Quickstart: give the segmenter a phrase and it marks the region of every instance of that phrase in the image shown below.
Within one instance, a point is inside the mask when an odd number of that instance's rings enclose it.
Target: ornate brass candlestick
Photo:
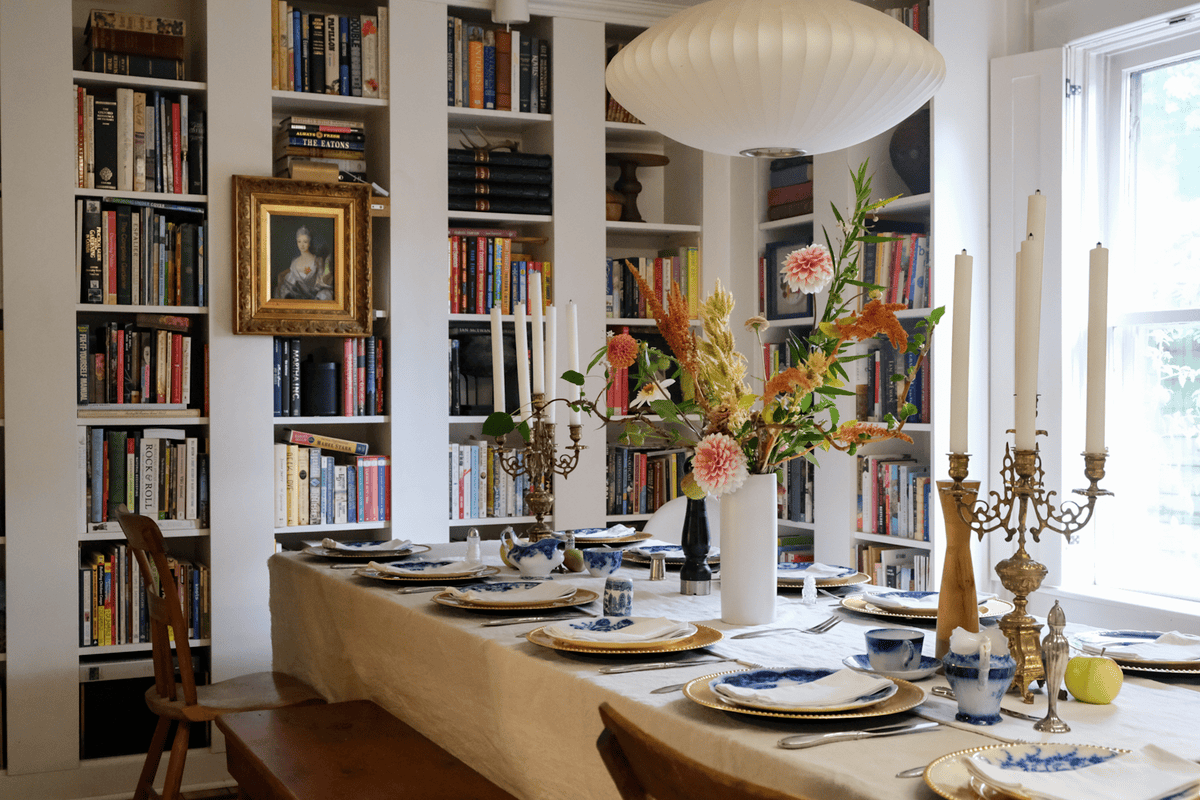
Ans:
[[[1021,695],[1025,703],[1034,701],[1028,686],[1034,681],[1045,678],[1039,638],[1041,627],[1026,611],[1029,595],[1038,589],[1047,572],[1046,567],[1033,559],[1025,549],[1027,531],[1037,542],[1045,529],[1069,536],[1086,526],[1091,519],[1096,499],[1112,493],[1097,487],[1104,475],[1105,453],[1084,453],[1085,473],[1090,486],[1073,492],[1087,498],[1086,506],[1066,502],[1056,511],[1050,504],[1057,492],[1045,490],[1039,451],[1011,449],[1007,445],[1002,468],[1003,492],[990,491],[990,502],[964,500],[971,492],[963,483],[968,473],[969,454],[950,454],[950,476],[954,482],[949,492],[955,496],[959,516],[979,537],[996,530],[1004,530],[1006,542],[1017,536],[1018,546],[1016,553],[995,566],[1002,585],[1014,595],[1014,610],[1002,618],[999,624],[1008,639],[1010,650],[1017,664],[1010,691]]]
[[[508,435],[496,436],[500,465],[504,471],[515,478],[526,474],[529,478],[529,487],[525,492],[526,501],[537,520],[526,533],[530,542],[553,535],[553,529],[543,521],[553,510],[552,480],[556,473],[565,477],[577,467],[580,451],[587,448],[579,443],[582,437],[582,426],[577,424],[569,425],[569,433],[572,443],[568,448],[570,454],[556,455],[555,424],[546,420],[544,394],[533,394],[532,403],[533,415],[530,421],[531,440],[520,448],[509,448],[505,443]]]

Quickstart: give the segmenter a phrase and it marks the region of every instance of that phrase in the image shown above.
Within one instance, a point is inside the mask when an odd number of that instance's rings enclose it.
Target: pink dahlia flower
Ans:
[[[744,483],[748,476],[747,460],[735,439],[725,434],[714,433],[704,437],[696,446],[693,461],[693,473],[697,484],[707,493],[716,496],[737,490]]]
[[[828,250],[822,245],[816,244],[804,247],[789,253],[785,259],[781,272],[791,291],[812,294],[818,293],[827,287],[834,277],[834,270],[832,260]]]
[[[636,361],[639,349],[637,341],[630,335],[625,332],[611,337],[607,343],[607,358],[610,365],[615,369],[622,369],[632,366]]]

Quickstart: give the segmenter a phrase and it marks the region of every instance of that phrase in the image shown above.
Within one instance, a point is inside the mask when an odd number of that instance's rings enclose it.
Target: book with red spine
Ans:
[[[169,403],[181,403],[183,380],[182,376],[183,354],[183,335],[178,333],[172,333],[170,343],[171,387]]]
[[[490,237],[479,236],[474,238],[475,244],[475,279],[474,283],[475,291],[471,312],[479,314],[487,313],[486,292],[488,269],[488,261],[487,254]]]
[[[172,177],[172,191],[177,194],[182,194],[184,190],[183,185],[183,174],[181,160],[182,153],[180,136],[181,126],[181,110],[179,101],[171,103],[171,118],[170,122]]]
[[[103,264],[105,291],[104,304],[116,304],[118,295],[116,214],[116,210],[104,210],[103,214],[104,224],[104,247]]]
[[[355,416],[361,416],[366,414],[366,358],[365,341],[362,337],[354,340],[355,352]]]
[[[342,416],[354,416],[355,391],[354,380],[356,373],[355,366],[354,345],[352,339],[346,338],[343,343],[342,395]]]
[[[378,460],[380,464],[379,520],[383,521],[387,521],[391,519],[390,514],[390,505],[387,500],[391,497],[391,485],[390,456],[379,456]]]
[[[460,276],[460,236],[451,233],[448,240],[449,273],[449,291],[450,313],[460,313],[460,298],[459,294]]]

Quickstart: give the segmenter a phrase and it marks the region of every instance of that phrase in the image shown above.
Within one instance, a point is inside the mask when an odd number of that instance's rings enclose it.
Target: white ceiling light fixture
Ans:
[[[509,25],[527,23],[530,18],[528,0],[494,0],[494,7],[491,15],[493,23]]]
[[[662,134],[689,146],[722,154],[773,157],[827,152],[844,148],[887,131],[925,103],[945,79],[945,59],[925,38],[888,15],[851,0],[710,0],[653,25],[617,53],[606,70],[607,89],[628,111]]]

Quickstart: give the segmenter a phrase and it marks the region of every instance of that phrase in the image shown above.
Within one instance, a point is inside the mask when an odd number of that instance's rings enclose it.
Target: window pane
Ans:
[[[1119,289],[1122,307],[1115,312],[1200,307],[1200,269],[1197,265],[1197,221],[1200,217],[1200,108],[1200,57],[1189,60],[1133,73],[1130,80],[1130,147],[1126,177],[1134,225],[1131,252],[1136,254],[1136,280],[1122,282]]]

